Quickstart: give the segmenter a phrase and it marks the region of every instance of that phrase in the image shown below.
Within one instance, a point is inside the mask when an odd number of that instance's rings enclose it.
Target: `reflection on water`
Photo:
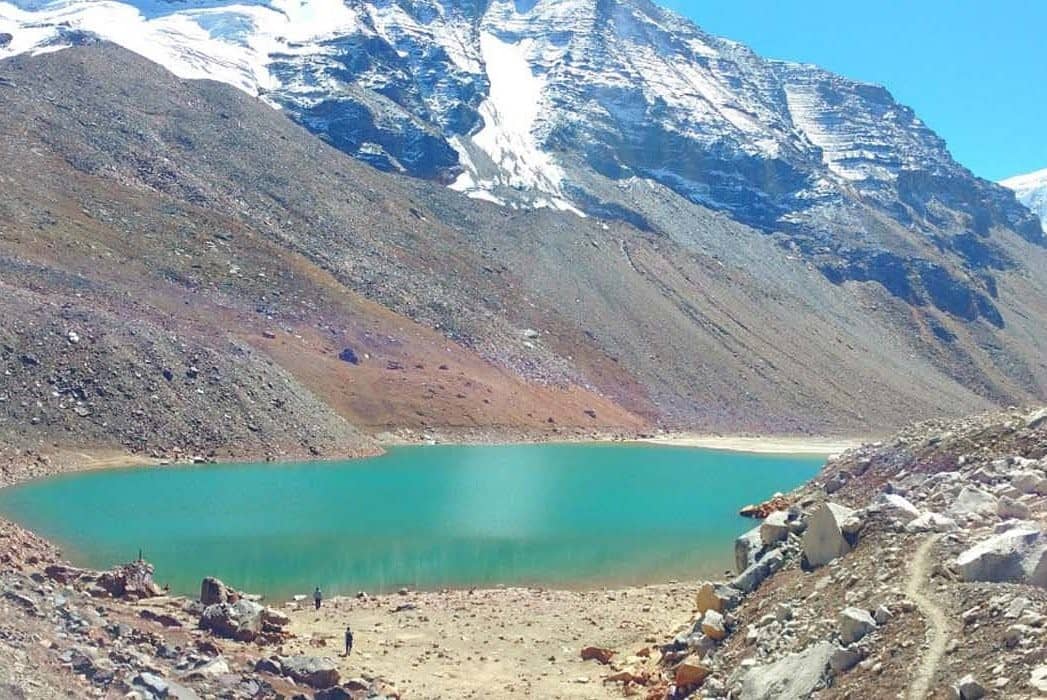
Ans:
[[[193,592],[204,575],[216,575],[243,589],[284,596],[320,585],[330,593],[387,590],[407,585],[429,588],[525,583],[568,586],[601,583],[637,583],[720,572],[731,563],[731,539],[752,524],[735,515],[740,506],[794,486],[813,475],[822,464],[819,458],[749,455],[666,447],[627,445],[511,445],[394,448],[384,457],[358,462],[151,468],[74,475],[0,491],[0,510],[59,542],[78,563],[101,567],[133,558],[140,547],[157,567],[157,578],[179,592]]]

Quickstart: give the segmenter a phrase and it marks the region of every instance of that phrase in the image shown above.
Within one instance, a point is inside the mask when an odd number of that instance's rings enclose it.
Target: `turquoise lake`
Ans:
[[[241,589],[274,597],[310,592],[318,584],[330,595],[389,591],[404,586],[428,589],[521,584],[567,587],[650,583],[722,573],[733,562],[733,538],[754,524],[736,514],[741,506],[793,488],[814,475],[825,460],[810,456],[759,455],[659,446],[606,444],[547,444],[531,445],[395,447],[379,458],[345,462],[152,467],[74,474],[0,490],[0,513],[59,543],[74,563],[101,569],[142,555],[156,565],[156,579],[181,593],[197,592],[200,578],[212,574]]]

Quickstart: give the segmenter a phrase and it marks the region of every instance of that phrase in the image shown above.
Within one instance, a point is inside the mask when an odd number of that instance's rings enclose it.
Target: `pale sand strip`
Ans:
[[[765,436],[706,436],[681,434],[661,436],[640,440],[640,442],[663,445],[687,447],[695,447],[720,450],[752,453],[777,454],[837,455],[868,441],[858,438],[837,438]]]

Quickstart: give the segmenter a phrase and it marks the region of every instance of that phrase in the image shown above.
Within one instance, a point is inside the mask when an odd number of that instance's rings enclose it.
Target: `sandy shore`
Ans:
[[[366,598],[333,598],[315,612],[310,599],[282,608],[292,619],[289,629],[297,637],[283,646],[287,652],[335,656],[344,678],[379,676],[391,682],[411,699],[494,698],[622,698],[621,685],[603,682],[618,669],[650,668],[659,655],[655,646],[671,639],[672,631],[693,620],[697,581],[626,589],[582,592],[520,588],[397,594]],[[589,645],[616,651],[610,666],[581,660],[580,651]],[[347,659],[343,654],[343,634],[347,623],[354,629],[354,650]]]
[[[834,438],[771,436],[708,436],[680,434],[667,435],[641,439],[637,441],[652,444],[686,447],[691,447],[751,453],[813,455],[837,455],[869,441],[859,438]]]

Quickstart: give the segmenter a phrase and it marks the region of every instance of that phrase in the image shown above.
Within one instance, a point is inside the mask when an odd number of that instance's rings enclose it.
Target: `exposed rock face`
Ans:
[[[828,679],[828,666],[836,647],[828,642],[817,642],[800,652],[788,655],[771,664],[753,667],[742,675],[742,696],[748,700],[777,700],[781,698],[807,698],[816,690],[825,686]]]
[[[964,581],[1017,582],[1047,587],[1047,541],[1040,530],[1020,527],[1003,532],[979,543],[962,553],[956,560],[955,565]]]
[[[294,656],[280,657],[279,660],[283,673],[297,682],[302,683],[316,689],[324,689],[339,685],[340,675],[335,660],[327,657],[301,656]]]
[[[838,504],[826,502],[811,515],[803,539],[803,551],[808,565],[814,567],[821,566],[851,551],[855,537],[860,525],[854,510]]]

